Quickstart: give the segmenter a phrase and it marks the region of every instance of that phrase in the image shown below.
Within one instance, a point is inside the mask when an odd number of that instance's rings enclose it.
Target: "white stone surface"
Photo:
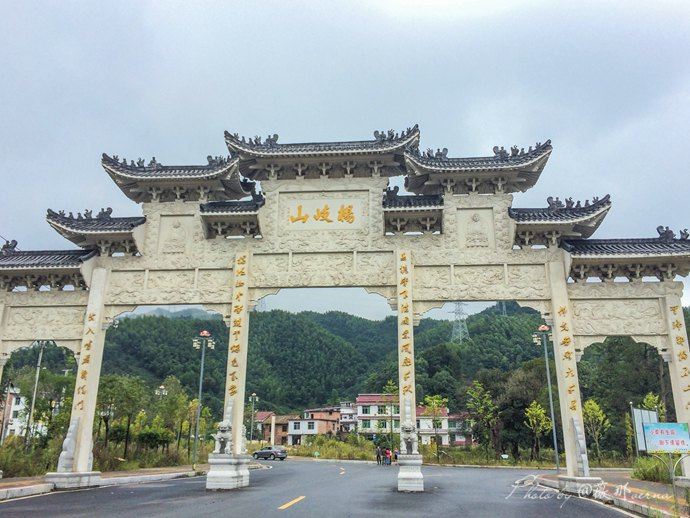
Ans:
[[[424,482],[422,472],[421,474],[422,459],[422,455],[399,455],[398,460],[399,467],[398,480],[398,491],[411,492],[424,492]]]
[[[249,486],[249,463],[251,459],[248,455],[209,454],[209,470],[207,475],[206,486],[206,490],[229,490]]]
[[[46,482],[54,485],[55,489],[71,489],[93,487],[102,485],[99,471],[91,471],[89,472],[60,472],[47,473],[45,477]]]
[[[559,488],[562,492],[574,494],[581,496],[590,496],[595,493],[596,489],[603,483],[602,479],[598,477],[585,477],[563,476],[559,476],[558,479]]]

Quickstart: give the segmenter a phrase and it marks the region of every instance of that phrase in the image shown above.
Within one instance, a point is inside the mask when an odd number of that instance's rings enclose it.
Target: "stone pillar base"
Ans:
[[[91,471],[89,472],[55,472],[47,473],[44,478],[45,482],[54,484],[56,490],[65,489],[83,488],[99,486],[101,483],[100,471]]]
[[[399,471],[398,476],[398,491],[411,492],[424,492],[424,485],[423,476],[421,472],[422,460],[422,455],[416,454],[402,454],[398,456]]]
[[[251,459],[248,455],[213,454],[209,454],[209,470],[207,475],[206,486],[206,490],[229,490],[249,486],[249,470],[248,466]]]
[[[562,475],[558,477],[559,489],[565,493],[575,494],[579,496],[591,496],[603,483],[602,479],[598,477],[580,477],[564,476]]]

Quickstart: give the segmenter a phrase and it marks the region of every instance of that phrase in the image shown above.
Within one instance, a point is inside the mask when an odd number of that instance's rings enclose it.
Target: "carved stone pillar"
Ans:
[[[670,342],[668,348],[670,355],[670,359],[668,363],[677,423],[690,423],[690,351],[688,341],[688,334],[684,319],[680,296],[675,294],[670,294],[665,297],[665,313]],[[686,457],[681,463],[684,477],[690,477],[690,459]]]
[[[421,471],[422,457],[418,451],[418,440],[416,422],[416,406],[413,325],[414,314],[413,309],[413,269],[410,250],[397,251],[396,264],[398,325],[399,395],[401,438],[399,461],[398,491],[424,491],[423,477]]]
[[[3,346],[4,326],[4,322],[5,306],[4,302],[0,302],[0,383],[2,380],[2,378],[4,367],[7,362],[9,358],[9,354],[4,350]]]
[[[97,399],[105,336],[107,328],[103,323],[104,301],[108,277],[108,271],[104,268],[98,267],[93,269],[89,291],[89,297],[86,310],[80,350],[70,423],[58,464],[58,472],[46,474],[46,481],[53,482],[57,488],[72,488],[98,485],[101,473],[92,471],[93,457],[92,453],[93,443],[92,432]]]
[[[578,378],[574,337],[572,310],[567,291],[565,267],[563,262],[559,260],[548,263],[549,283],[551,288],[553,345],[559,396],[560,409],[566,458],[567,476],[561,476],[559,482],[561,489],[577,493],[586,484],[592,485],[602,480],[590,477],[583,422],[581,398]]]
[[[231,453],[214,453],[209,455],[210,468],[207,477],[206,490],[229,490],[249,485],[249,472],[248,468],[249,458],[246,454],[244,427],[243,425],[249,322],[248,304],[249,306],[248,290],[250,263],[250,254],[246,252],[236,253],[233,270],[232,300],[230,314],[225,317],[225,321],[229,328],[229,340],[223,418],[222,425],[231,427]]]

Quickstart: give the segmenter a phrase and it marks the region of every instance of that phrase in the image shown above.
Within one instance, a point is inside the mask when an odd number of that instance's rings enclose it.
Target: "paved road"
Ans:
[[[395,491],[397,468],[355,463],[331,463],[289,459],[284,462],[265,462],[271,469],[251,470],[250,487],[228,492],[205,492],[205,477],[57,493],[0,503],[0,517],[48,516],[53,517],[172,517],[279,516],[284,515],[329,517],[396,516],[544,517],[549,516],[578,517],[621,517],[621,513],[594,502],[573,497],[566,500],[555,491],[514,485],[516,481],[532,474],[525,470],[423,467],[427,492],[420,494],[402,494]]]

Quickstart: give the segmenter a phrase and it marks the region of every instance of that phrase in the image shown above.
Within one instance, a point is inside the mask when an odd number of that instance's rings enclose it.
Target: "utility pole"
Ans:
[[[552,390],[550,370],[547,344],[551,341],[551,336],[549,325],[541,325],[538,329],[538,333],[533,333],[533,340],[536,345],[543,344],[546,370],[548,392],[549,396],[550,409],[552,428],[553,444],[556,468],[558,473],[560,472],[559,461],[559,454],[557,441],[556,426],[554,410]]]
[[[196,349],[201,349],[201,360],[199,381],[198,404],[196,416],[193,458],[193,466],[196,465],[198,458],[198,449],[199,427],[202,405],[203,379],[205,360],[205,352],[207,347],[214,350],[215,344],[210,332],[206,330],[202,330],[199,334],[199,337],[193,339],[193,347]]]
[[[253,442],[254,425],[255,407],[255,403],[258,402],[259,398],[257,397],[256,393],[252,393],[249,399],[251,403],[251,408],[252,408],[251,412],[250,431],[250,443]]]
[[[33,390],[33,394],[30,407],[25,434],[25,443],[28,449],[33,416],[34,412],[41,367],[43,351],[47,342],[44,340],[38,340],[37,342],[40,347],[36,367],[35,381]]]

